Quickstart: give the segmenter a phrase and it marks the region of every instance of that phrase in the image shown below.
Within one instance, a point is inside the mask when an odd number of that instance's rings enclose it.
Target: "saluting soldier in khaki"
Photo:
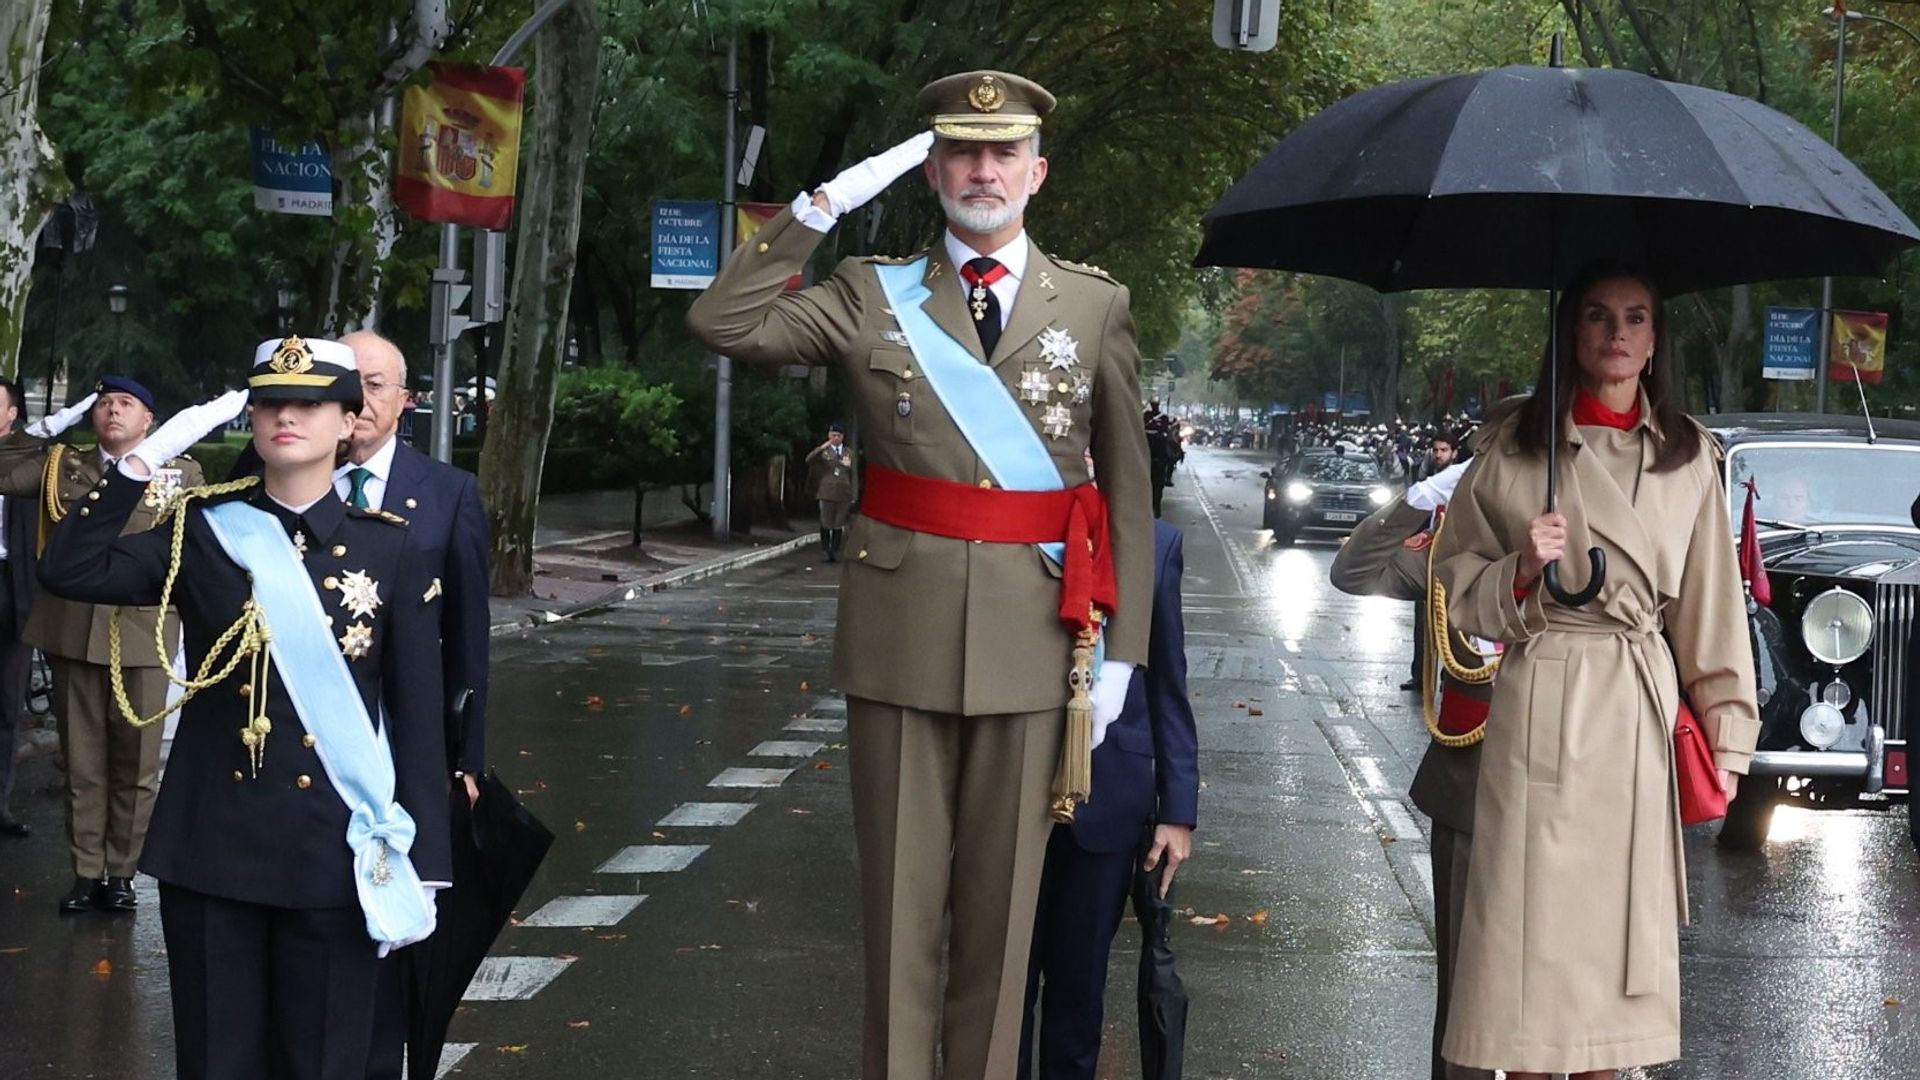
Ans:
[[[59,903],[61,913],[133,909],[138,901],[132,884],[157,789],[161,725],[134,727],[118,714],[110,692],[108,639],[112,607],[74,602],[44,591],[37,595],[22,638],[49,658],[58,732],[67,767],[67,820],[75,882]],[[0,457],[0,494],[40,500],[42,545],[56,523],[68,513],[87,514],[97,485],[109,464],[144,440],[154,420],[152,395],[142,384],[124,376],[105,376],[88,398],[32,427],[28,433],[51,438],[84,416],[90,418],[100,441],[96,449],[63,444],[37,445]],[[143,717],[165,707],[167,683],[154,643],[156,608],[126,608],[121,611],[122,660],[129,696]],[[132,515],[123,533],[143,532],[154,525],[166,497],[183,488],[204,482],[199,465],[184,456],[160,469],[145,501]],[[169,619],[166,641],[179,642],[178,619]]]
[[[1025,236],[1024,207],[1048,175],[1038,132],[1055,99],[1035,83],[1003,72],[971,72],[930,83],[916,101],[934,129],[846,171],[769,222],[693,306],[688,324],[709,347],[752,362],[840,364],[860,420],[867,460],[862,515],[852,525],[834,653],[835,682],[848,696],[855,824],[861,863],[866,962],[864,1074],[870,1080],[931,1078],[938,1048],[949,1079],[1014,1076],[1034,907],[1050,822],[1050,775],[1081,760],[1087,699],[1068,687],[1075,633],[1084,633],[1090,597],[1116,609],[1105,629],[1105,658],[1091,696],[1094,739],[1119,710],[1132,669],[1147,656],[1154,546],[1135,339],[1126,289],[1095,269],[1048,257]],[[913,260],[849,259],[823,284],[794,294],[783,290],[837,219],[922,163],[949,225],[942,239]],[[938,984],[943,913],[952,922],[944,1009]],[[1100,483],[1091,487],[1084,455],[1090,450]]]
[[[845,443],[845,427],[837,421],[830,425],[827,440],[807,456],[816,499],[819,503],[822,552],[827,562],[839,562],[844,547],[844,536],[858,492],[858,464],[855,451]]]

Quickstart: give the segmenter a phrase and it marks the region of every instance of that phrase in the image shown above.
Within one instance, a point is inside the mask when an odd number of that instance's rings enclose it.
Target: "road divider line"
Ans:
[[[656,823],[656,827],[726,827],[738,824],[757,804],[745,802],[689,802],[681,804],[666,816]]]
[[[748,752],[750,757],[771,757],[802,758],[809,757],[821,751],[825,744],[820,742],[807,741],[768,740],[760,743]]]
[[[1355,771],[1359,773],[1368,790],[1377,793],[1388,793],[1391,789],[1378,763],[1374,758],[1366,756],[1356,756],[1353,760]]]
[[[1357,731],[1351,726],[1342,724],[1333,726],[1330,730],[1334,741],[1340,749],[1351,751],[1359,750],[1364,748],[1363,740]]]
[[[1425,839],[1417,824],[1401,803],[1392,798],[1383,798],[1375,801],[1396,841],[1405,842],[1415,842]]]
[[[621,850],[596,869],[596,873],[621,874],[678,872],[685,869],[708,849],[708,845],[655,844],[630,846]]]
[[[711,788],[771,788],[780,786],[795,770],[791,768],[755,768],[729,767],[707,783]]]
[[[814,733],[836,733],[846,730],[845,718],[808,716],[797,718],[784,726],[784,730],[793,732]]]
[[[1323,677],[1314,673],[1308,673],[1302,676],[1302,681],[1309,689],[1313,693],[1320,695],[1331,695],[1332,691],[1329,685]]]
[[[523,927],[561,927],[570,928],[612,926],[616,925],[648,898],[643,894],[569,896],[555,897],[518,924]]]
[[[1343,719],[1345,715],[1338,702],[1330,698],[1317,698],[1324,713],[1331,719]]]

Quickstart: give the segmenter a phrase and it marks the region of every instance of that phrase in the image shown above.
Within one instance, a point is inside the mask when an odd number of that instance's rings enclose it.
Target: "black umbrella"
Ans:
[[[1164,857],[1154,871],[1135,870],[1131,901],[1142,935],[1142,949],[1138,966],[1137,997],[1143,1080],[1178,1080],[1182,1076],[1186,1024],[1189,1001],[1170,946],[1169,929],[1173,914],[1171,895],[1163,899],[1158,892],[1167,867]]]
[[[1749,99],[1622,70],[1565,68],[1557,64],[1417,79],[1364,91],[1321,111],[1276,146],[1208,212],[1197,265],[1279,268],[1346,278],[1384,291],[1465,287],[1557,289],[1583,264],[1604,258],[1644,268],[1668,295],[1736,283],[1827,275],[1878,275],[1895,254],[1920,242],[1920,229],[1847,159],[1796,121]],[[1576,595],[1560,587],[1556,566],[1547,569],[1548,590],[1564,605],[1589,601],[1604,580],[1604,562],[1595,548],[1588,587]],[[1556,508],[1558,430],[1549,441],[1547,509]]]
[[[553,842],[553,834],[519,803],[513,792],[492,769],[478,784],[480,797],[470,809],[464,785],[455,784],[451,797],[453,885],[437,894],[438,922],[433,936],[396,954],[402,965],[401,977],[408,1008],[407,1032],[409,1076],[435,1077],[449,1026],[469,984]],[[458,761],[465,722],[463,715],[449,741],[451,759]],[[468,695],[463,693],[457,714],[463,714]]]

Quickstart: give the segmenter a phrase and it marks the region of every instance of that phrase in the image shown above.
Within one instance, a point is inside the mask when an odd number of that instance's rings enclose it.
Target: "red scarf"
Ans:
[[[1582,387],[1577,389],[1572,406],[1572,420],[1578,426],[1602,426],[1624,431],[1633,429],[1640,422],[1641,410],[1640,401],[1637,395],[1632,410],[1620,413],[1608,407],[1586,389]]]

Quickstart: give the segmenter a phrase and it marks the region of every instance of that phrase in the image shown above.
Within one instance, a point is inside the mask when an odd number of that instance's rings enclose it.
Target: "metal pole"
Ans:
[[[1815,412],[1825,413],[1828,384],[1828,357],[1832,338],[1833,278],[1829,275],[1823,279],[1816,362],[1817,371]],[[1834,101],[1831,144],[1839,151],[1844,97],[1844,70],[1848,15],[1845,0],[1834,0],[1834,14],[1837,24]]]
[[[52,316],[47,365],[47,381],[44,390],[43,417],[52,414],[53,389],[57,360],[58,323],[64,287],[64,273],[65,253],[63,249],[56,249],[60,253],[55,263],[56,283],[56,290]]]
[[[716,356],[716,385],[712,523],[715,540],[726,541],[730,536],[730,428],[732,365],[729,356]],[[724,142],[719,261],[723,266],[734,246],[734,198],[736,126],[736,108],[738,97],[737,66],[737,32],[731,30],[728,44],[724,126]]]

